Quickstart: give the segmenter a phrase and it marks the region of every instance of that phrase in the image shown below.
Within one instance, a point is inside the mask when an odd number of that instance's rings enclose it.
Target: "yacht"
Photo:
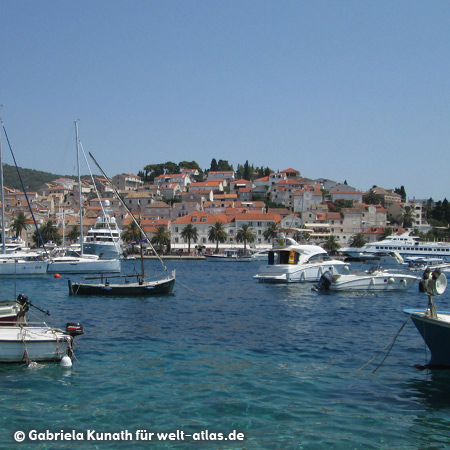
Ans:
[[[403,258],[408,257],[439,257],[444,259],[444,261],[450,262],[450,243],[446,242],[431,242],[419,241],[418,237],[410,235],[410,231],[399,235],[392,235],[381,241],[369,243],[360,248],[352,247],[342,248],[339,250],[341,254],[354,258],[359,258],[362,256],[382,251],[397,251]]]
[[[98,218],[93,228],[88,231],[85,237],[83,245],[83,253],[87,255],[97,255],[102,259],[112,259],[122,257],[123,249],[123,242],[121,238],[121,231],[117,224],[115,217],[111,217],[106,210],[98,217]],[[104,205],[107,209],[110,204],[108,200],[106,200]]]
[[[343,261],[332,259],[326,251],[319,246],[313,245],[301,245],[291,238],[280,239],[279,245],[273,247],[268,256],[268,264],[260,266],[259,271],[253,278],[261,282],[278,283],[311,282],[317,282],[324,272],[328,271],[334,274],[345,274],[349,273],[349,266]]]

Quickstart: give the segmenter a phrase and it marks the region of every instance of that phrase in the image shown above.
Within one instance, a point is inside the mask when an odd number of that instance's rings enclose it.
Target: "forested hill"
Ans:
[[[20,174],[26,190],[28,192],[35,192],[41,188],[44,183],[53,181],[61,177],[74,179],[76,177],[63,175],[57,175],[32,169],[19,168]],[[4,163],[3,168],[4,187],[15,189],[22,191],[23,190],[17,172],[16,167]],[[86,179],[86,176],[81,177]]]

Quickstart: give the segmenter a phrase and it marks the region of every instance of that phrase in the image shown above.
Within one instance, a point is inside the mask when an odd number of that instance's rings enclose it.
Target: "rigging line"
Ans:
[[[135,217],[131,211],[120,196],[116,188],[113,184],[108,176],[107,176],[94,157],[90,151],[89,154],[113,190],[119,200],[131,216],[133,220],[136,224],[141,232],[146,238],[151,248],[161,263],[165,271],[169,272],[161,257],[157,253],[146,233],[140,225]]]
[[[99,193],[96,186],[92,172],[83,147],[82,143],[80,142],[79,144],[80,146],[86,163],[91,177],[97,197],[99,200],[102,212],[104,217],[109,231],[115,247],[118,253],[120,254],[119,242],[114,240],[112,232],[110,225],[110,223],[106,218],[106,213],[103,206]]]
[[[28,196],[18,167],[9,139],[4,125],[2,121],[2,127],[13,159],[20,181],[26,200],[31,214],[33,219],[34,224],[36,228],[37,233],[44,249],[45,253],[49,256],[48,252],[36,221]]]

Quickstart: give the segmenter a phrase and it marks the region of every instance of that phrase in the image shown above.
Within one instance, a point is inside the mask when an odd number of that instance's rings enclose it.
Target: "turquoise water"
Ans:
[[[425,307],[428,299],[414,289],[407,293],[365,294],[323,294],[311,291],[311,284],[283,285],[260,284],[252,279],[259,263],[226,263],[202,261],[167,261],[168,268],[178,270],[174,295],[149,298],[68,297],[67,276],[56,279],[50,276],[19,281],[16,290],[25,294],[37,305],[52,312],[47,322],[63,328],[68,321],[79,321],[84,325],[85,335],[77,339],[76,354],[78,360],[70,370],[53,363],[40,364],[35,368],[19,365],[0,365],[1,399],[0,448],[41,449],[126,449],[130,448],[187,449],[197,447],[205,449],[436,449],[450,447],[450,371],[418,371],[413,365],[426,363],[428,358],[423,341],[411,321],[403,328],[386,362],[373,374],[385,353],[364,369],[357,371],[393,339],[407,318],[401,310],[410,307]],[[76,433],[85,440],[26,440],[21,443],[14,442],[14,433],[23,430],[28,437],[31,431]],[[9,299],[14,293],[14,281],[1,279],[2,296]],[[128,440],[92,441],[93,431]],[[450,309],[450,298],[448,292],[437,299],[438,309]],[[154,434],[151,441],[135,441],[138,429]],[[173,432],[172,440],[162,441],[156,433]],[[155,262],[145,261],[150,273]],[[221,434],[230,439],[216,440]]]

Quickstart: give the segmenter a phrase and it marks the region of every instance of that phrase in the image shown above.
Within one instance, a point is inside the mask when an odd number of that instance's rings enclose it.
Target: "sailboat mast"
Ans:
[[[6,253],[5,236],[5,231],[4,200],[4,196],[3,173],[3,162],[2,158],[1,137],[2,132],[0,128],[0,174],[1,196],[1,222],[2,228],[1,232],[2,246],[2,253]],[[3,126],[3,122],[0,120],[1,125]]]
[[[83,229],[82,216],[83,218],[82,209],[82,205],[81,186],[80,167],[79,148],[78,125],[78,121],[75,121],[76,143],[77,164],[78,170],[78,179],[79,201],[79,207],[80,229],[80,244],[81,256],[83,256]]]

